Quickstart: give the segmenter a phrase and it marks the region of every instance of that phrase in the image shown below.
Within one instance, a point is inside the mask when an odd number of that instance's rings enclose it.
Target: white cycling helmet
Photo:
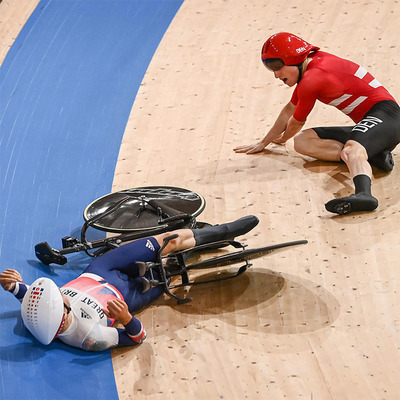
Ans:
[[[22,318],[25,325],[35,338],[45,345],[49,344],[57,335],[62,328],[65,322],[64,309],[64,302],[60,291],[57,285],[50,279],[43,277],[34,281],[23,298],[21,310]]]

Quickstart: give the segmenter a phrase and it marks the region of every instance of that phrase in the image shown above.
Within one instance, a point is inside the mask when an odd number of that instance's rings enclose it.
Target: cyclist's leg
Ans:
[[[222,240],[232,239],[249,231],[258,224],[258,218],[254,216],[247,216],[233,222],[199,229],[181,229],[151,237],[136,240],[112,250],[97,258],[85,269],[84,273],[97,274],[120,291],[131,310],[140,308],[159,296],[163,291],[162,287],[146,288],[145,284],[149,282],[150,276],[150,271],[141,270],[140,262],[156,261],[158,252],[165,238],[173,234],[178,234],[178,236],[169,241],[163,253],[167,254],[173,251],[188,249],[197,245]],[[158,280],[157,271],[152,272],[156,274],[155,278]]]
[[[193,230],[189,229],[180,229],[168,232],[167,232],[153,236],[158,243],[160,247],[163,246],[164,240],[165,239],[173,235],[179,235],[174,238],[169,240],[166,246],[162,251],[162,255],[165,255],[175,251],[185,250],[194,247],[196,243],[194,237]]]
[[[391,152],[397,145],[400,141],[400,108],[394,101],[383,101],[374,105],[362,120],[353,127],[350,139],[360,143],[365,147],[368,155],[368,160],[371,165],[375,166],[384,171],[389,172],[393,169],[394,164]]]
[[[307,130],[299,135],[298,142],[295,148],[298,152],[326,161],[337,161],[342,160],[346,163],[355,186],[355,194],[344,198],[334,199],[324,205],[328,211],[340,214],[345,214],[355,211],[372,211],[378,206],[378,202],[376,198],[371,195],[371,179],[372,171],[369,163],[367,150],[362,143],[352,140],[354,127],[350,126],[336,127],[319,127]]]
[[[346,164],[348,168],[355,187],[355,193],[350,196],[342,198],[337,198],[330,201],[325,204],[326,210],[334,213],[345,214],[356,211],[374,211],[378,206],[378,201],[371,193],[371,184],[372,168],[368,161],[368,154],[366,148],[360,143],[354,140],[348,140],[345,144],[343,149],[341,152],[341,158]]]
[[[363,174],[369,176],[371,179],[372,171],[371,167],[368,161],[368,154],[366,149],[363,145],[358,142],[354,140],[350,140],[346,142],[346,143],[341,153],[341,158],[346,164],[349,170],[351,177],[354,178],[355,176]]]
[[[162,287],[154,287],[144,293],[144,281],[140,270],[138,261],[146,262],[149,261],[155,261],[160,247],[157,241],[152,237],[137,240],[126,244],[108,252],[97,258],[85,269],[84,273],[89,273],[97,275],[102,278],[109,284],[115,287],[122,295],[125,301],[128,305],[130,312],[139,309],[145,306],[161,295],[163,291]],[[150,280],[149,270],[143,276]],[[154,271],[155,276],[158,280],[157,271]]]
[[[340,161],[340,155],[352,127],[329,127],[327,128],[312,128],[299,132],[294,138],[294,148],[298,153],[324,161]]]
[[[229,223],[205,227],[197,229],[182,229],[157,235],[155,237],[160,246],[161,246],[165,238],[173,234],[178,233],[177,237],[169,241],[169,242],[163,251],[163,255],[167,254],[173,251],[186,250],[198,245],[224,240],[229,240],[248,232],[256,226],[259,222],[258,218],[252,215],[249,215]]]
[[[86,268],[84,272],[97,274],[107,279],[109,276],[105,276],[108,272],[115,271],[119,271],[133,278],[139,276],[139,268],[137,262],[140,261],[142,262],[155,261],[160,247],[157,241],[154,237],[149,237],[136,240],[132,242],[123,245],[106,253],[99,257],[94,259],[90,265]]]
[[[377,208],[378,204],[378,200],[371,195],[371,178],[372,174],[371,163],[386,171],[390,171],[394,164],[390,152],[400,142],[400,111],[398,105],[391,101],[383,101],[373,106],[363,119],[353,127],[350,136],[343,149],[341,157],[346,163],[352,176],[355,187],[355,194],[344,198],[334,199],[326,204],[326,210],[341,214],[345,214],[355,211],[371,211]]]
[[[181,229],[160,234],[153,237],[144,238],[133,241],[108,252],[97,258],[86,268],[84,272],[97,274],[106,278],[104,274],[109,271],[119,270],[133,278],[139,276],[139,269],[136,261],[148,262],[156,260],[157,254],[165,238],[174,234],[178,234],[178,236],[170,241],[162,253],[167,254],[173,251],[185,250],[200,244],[208,243],[221,240],[233,239],[237,236],[245,234],[256,226],[259,221],[257,217],[250,215],[229,223],[196,229]]]
[[[107,279],[106,274],[111,271],[119,271],[124,273],[133,278],[139,276],[139,272],[138,261],[147,262],[156,260],[157,254],[165,238],[174,234],[178,234],[177,237],[169,241],[162,254],[167,254],[173,251],[185,250],[201,244],[215,242],[215,241],[232,239],[240,235],[247,233],[257,225],[259,221],[257,217],[250,215],[229,223],[196,229],[181,229],[160,234],[153,237],[143,238],[124,245],[108,252],[96,259],[86,268],[84,272],[97,274]]]

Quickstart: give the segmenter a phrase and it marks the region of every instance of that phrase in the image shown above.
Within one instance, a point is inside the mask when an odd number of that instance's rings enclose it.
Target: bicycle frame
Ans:
[[[174,239],[178,236],[174,234],[165,238],[163,244],[158,253],[156,263],[147,263],[147,268],[149,272],[150,278],[147,283],[149,287],[161,286],[165,294],[176,300],[178,304],[183,304],[193,301],[192,297],[179,297],[170,290],[181,287],[199,285],[218,282],[236,278],[245,272],[252,265],[248,260],[260,257],[279,249],[301,244],[306,244],[308,240],[302,240],[284,243],[253,249],[246,250],[247,246],[234,240],[230,240],[214,242],[202,245],[186,250],[175,252],[163,257],[162,252],[168,244],[170,240]],[[196,282],[189,279],[189,270],[213,268],[244,262],[237,271],[232,274]],[[219,248],[227,246],[228,245],[241,250],[211,258],[189,265],[185,264],[190,253],[195,252]],[[171,279],[178,276],[181,278],[181,283],[171,285]],[[163,263],[164,259],[176,261],[172,265]],[[160,279],[157,278],[155,272],[156,270]],[[141,278],[145,280],[148,278]]]

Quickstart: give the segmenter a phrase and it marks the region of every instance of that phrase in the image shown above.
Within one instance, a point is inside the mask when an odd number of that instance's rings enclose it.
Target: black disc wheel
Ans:
[[[165,186],[149,186],[136,188],[128,189],[106,195],[97,199],[87,206],[83,215],[86,222],[91,221],[90,226],[104,231],[120,233],[126,232],[150,230],[161,227],[167,224],[168,219],[180,218],[178,216],[190,216],[194,219],[205,209],[205,200],[200,194],[184,188]]]

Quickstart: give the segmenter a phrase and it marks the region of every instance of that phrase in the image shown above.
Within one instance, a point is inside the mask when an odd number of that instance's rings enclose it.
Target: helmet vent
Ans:
[[[42,286],[42,282],[39,282],[38,286],[33,287],[27,303],[27,312],[26,317],[30,322],[33,325],[37,327],[39,323],[38,322],[38,308],[40,301],[41,298],[44,292],[44,288],[40,287]]]

